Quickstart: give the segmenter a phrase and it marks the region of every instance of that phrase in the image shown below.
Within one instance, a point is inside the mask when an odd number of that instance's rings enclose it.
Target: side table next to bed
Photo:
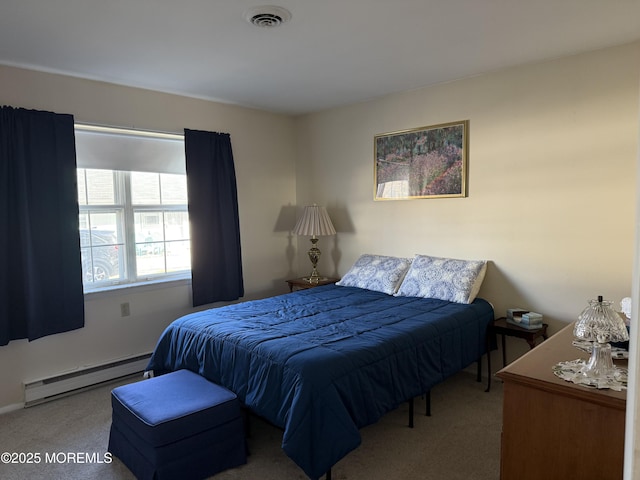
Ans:
[[[493,324],[489,327],[492,333],[501,335],[501,339],[503,362],[503,367],[505,367],[507,363],[505,335],[525,339],[532,350],[536,345],[536,340],[541,337],[544,342],[548,337],[547,332],[548,324],[544,323],[540,329],[530,330],[508,323],[506,317],[502,317],[495,320]]]
[[[320,278],[318,282],[310,283],[305,277],[303,277],[285,280],[289,286],[290,292],[297,290],[301,290],[334,283],[340,280],[339,278],[332,278],[324,277]]]

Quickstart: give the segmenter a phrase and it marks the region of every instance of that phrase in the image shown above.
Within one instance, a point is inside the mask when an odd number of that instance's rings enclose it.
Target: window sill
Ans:
[[[112,285],[94,289],[84,293],[85,300],[89,300],[110,297],[121,296],[124,294],[134,294],[168,288],[172,288],[187,285],[191,285],[191,274],[180,277],[174,277],[170,279],[152,280],[128,284]]]

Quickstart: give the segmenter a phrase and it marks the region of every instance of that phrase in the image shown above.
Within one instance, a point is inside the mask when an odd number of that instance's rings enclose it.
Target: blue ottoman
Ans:
[[[201,479],[246,463],[246,449],[240,403],[234,393],[188,370],[181,370],[116,388],[111,392],[112,408],[112,420],[108,450],[122,461],[138,479]]]

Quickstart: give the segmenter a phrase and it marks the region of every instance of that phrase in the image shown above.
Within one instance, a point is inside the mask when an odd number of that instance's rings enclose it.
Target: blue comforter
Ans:
[[[359,428],[371,424],[403,402],[422,394],[440,382],[476,361],[485,351],[486,327],[493,318],[493,308],[485,301],[477,298],[470,306],[433,299],[398,297],[358,288],[328,285],[261,300],[244,302],[187,315],[173,322],[161,336],[147,368],[159,374],[186,368],[232,390],[248,408],[284,430],[282,449],[313,479],[319,478],[339,460],[361,444]]]

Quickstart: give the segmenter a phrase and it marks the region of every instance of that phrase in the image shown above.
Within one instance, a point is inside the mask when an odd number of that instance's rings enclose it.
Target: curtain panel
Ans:
[[[84,302],[78,221],[77,182],[73,116],[9,107],[0,107],[0,266],[0,346],[16,339],[34,340],[44,336],[74,330],[84,326]]]
[[[188,208],[191,232],[192,284],[193,307],[215,302],[236,300],[244,295],[236,178],[230,135],[223,133],[217,133],[185,129],[185,152],[188,194]]]

